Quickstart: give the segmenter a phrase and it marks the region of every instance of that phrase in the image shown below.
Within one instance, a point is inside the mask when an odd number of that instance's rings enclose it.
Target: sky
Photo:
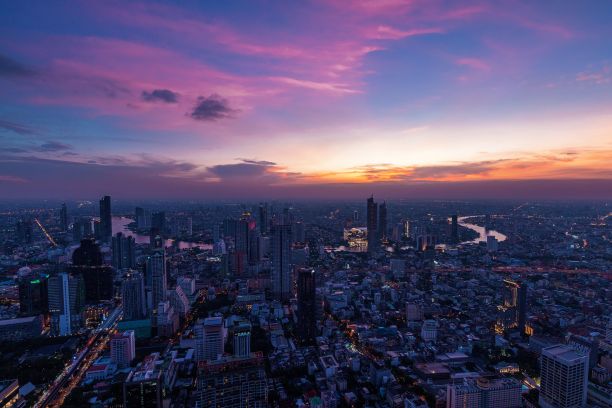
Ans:
[[[105,194],[127,198],[357,198],[374,193],[383,198],[547,198],[551,199],[612,198],[612,3],[608,1],[560,1],[316,0],[312,1],[139,2],[125,1],[55,1],[1,2],[0,7],[0,198],[90,198]]]

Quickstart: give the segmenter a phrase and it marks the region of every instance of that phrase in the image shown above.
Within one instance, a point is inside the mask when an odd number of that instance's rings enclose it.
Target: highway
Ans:
[[[96,329],[92,333],[84,348],[77,355],[72,364],[64,369],[59,375],[48,390],[44,392],[40,399],[34,406],[34,408],[45,407],[57,407],[61,406],[64,400],[81,380],[90,366],[98,357],[105,348],[110,338],[112,332],[122,314],[122,309],[120,305],[111,312],[106,320]]]

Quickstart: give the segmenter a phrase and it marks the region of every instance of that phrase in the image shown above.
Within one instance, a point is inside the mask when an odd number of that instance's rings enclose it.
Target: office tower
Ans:
[[[195,287],[196,282],[194,278],[186,277],[182,276],[177,278],[177,285],[181,287],[184,293],[187,297],[191,299],[195,294],[196,292],[196,285]]]
[[[103,264],[103,258],[99,246],[92,237],[82,240],[79,248],[75,249],[72,258],[73,264],[70,268],[70,272],[75,275],[82,275],[85,285],[86,302],[96,303],[102,300],[107,300],[113,298],[113,271],[111,267]]]
[[[151,227],[151,216],[149,212],[143,208],[139,207],[135,207],[135,218],[136,224],[138,229],[146,229]]]
[[[33,227],[32,222],[29,218],[25,220],[21,220],[17,222],[16,227],[16,234],[18,242],[22,244],[28,244],[32,243],[33,235]]]
[[[315,273],[314,269],[308,268],[303,268],[298,271],[297,283],[298,319],[298,338],[304,343],[309,344],[313,344],[317,334],[316,329],[316,286]]]
[[[111,201],[111,196],[105,196],[99,201],[100,219],[100,224],[99,239],[104,242],[109,243],[112,236],[112,224]]]
[[[236,236],[237,220],[235,219],[224,219],[222,223],[222,227],[223,237],[234,237]]]
[[[123,321],[124,319],[125,321],[146,319],[147,315],[147,310],[146,303],[144,279],[142,274],[131,270],[127,275],[122,283],[122,290]]]
[[[66,273],[61,273],[48,278],[48,293],[49,311],[51,315],[51,330],[54,335],[70,335],[81,326],[82,319],[81,314],[85,301],[83,277],[79,276],[72,276]]]
[[[163,237],[167,232],[166,217],[164,210],[159,212],[153,212],[151,220],[151,235],[159,235]]]
[[[120,231],[114,236],[112,238],[112,260],[113,266],[117,269],[128,269],[136,267],[135,242],[135,238],[128,236],[124,236]]]
[[[358,223],[359,221],[359,214],[358,210],[354,210],[353,215],[353,221],[354,223]]]
[[[82,217],[75,220],[73,224],[73,241],[80,242],[82,239],[90,237],[93,235],[92,224],[92,220],[86,217]]]
[[[502,308],[509,312],[512,320],[508,326],[517,327],[521,334],[525,333],[527,305],[527,286],[523,283],[510,280],[504,280],[505,290],[506,296],[505,294],[504,304]]]
[[[156,307],[155,323],[157,327],[157,332],[158,336],[163,337],[172,337],[178,328],[179,324],[179,317],[172,306],[170,302],[166,300],[158,303]]]
[[[163,400],[163,372],[161,366],[158,362],[159,354],[155,353],[151,355],[147,356],[143,362],[130,372],[123,385],[123,407],[130,408],[160,408],[164,407]]]
[[[246,357],[250,356],[251,350],[251,327],[250,323],[246,322],[242,322],[234,327],[232,336],[233,340],[233,352],[234,356],[241,357]]]
[[[261,203],[259,206],[259,217],[258,222],[259,226],[259,230],[262,235],[267,235],[269,231],[268,207],[268,203]]]
[[[377,205],[374,201],[373,195],[367,199],[367,209],[366,213],[367,223],[367,230],[368,252],[375,252],[378,246],[378,241],[377,237],[378,233],[378,209]]]
[[[421,337],[424,341],[429,342],[427,341],[435,342],[437,338],[437,331],[438,325],[435,320],[425,320],[422,325],[421,332]]]
[[[259,352],[246,357],[228,356],[216,361],[209,361],[198,366],[197,389],[196,393],[197,397],[196,408],[263,408],[268,407],[268,387],[263,354]]]
[[[68,231],[69,223],[67,207],[65,203],[63,203],[61,208],[60,211],[60,227],[61,231],[66,232]]]
[[[271,228],[271,265],[272,269],[271,274],[272,286],[272,290],[274,298],[281,301],[286,301],[290,299],[292,286],[291,253],[291,225],[277,224]]]
[[[292,228],[292,242],[295,243],[302,243],[302,244],[306,242],[305,232],[305,228],[303,222],[299,221],[293,223]]]
[[[236,223],[236,229],[234,239],[234,250],[240,260],[237,264],[238,268],[236,268],[239,275],[247,269],[242,264],[248,262],[250,246],[249,243],[250,222],[248,213],[244,213],[240,219]]]
[[[175,285],[177,286],[169,291],[169,299],[172,306],[175,312],[182,321],[190,311],[190,302],[187,296],[180,285]]]
[[[135,356],[135,334],[134,330],[127,330],[123,332],[115,334],[111,337],[110,344],[110,349],[111,361],[117,364],[118,369],[129,367]]]
[[[18,281],[19,300],[20,306],[19,314],[22,316],[28,316],[44,314],[48,314],[48,275],[40,273],[29,273],[28,275],[20,277]]]
[[[386,202],[383,202],[378,209],[378,237],[379,240],[385,240],[387,237],[387,211]]]
[[[223,353],[226,335],[226,331],[223,325],[223,317],[210,317],[199,321],[194,328],[196,339],[196,345],[195,356],[197,361],[213,361],[218,359]]]
[[[257,228],[254,228],[249,231],[249,259],[248,257],[249,264],[254,265],[261,261],[263,257],[263,253],[260,252],[260,248],[259,244],[261,235]]]
[[[154,308],[161,302],[167,300],[167,284],[166,261],[165,249],[156,250],[154,254],[147,259],[147,273],[150,275],[151,279],[152,303]]]
[[[588,356],[582,354],[574,350],[572,347],[564,345],[556,345],[542,349],[541,362],[541,381],[539,399],[539,405],[543,408],[571,408],[585,407],[587,398],[588,366]]]
[[[451,240],[454,244],[455,243],[459,242],[458,225],[458,218],[457,214],[453,214],[451,217]]]
[[[458,384],[455,383],[447,385],[447,397],[446,408],[463,408],[467,407],[480,408],[522,408],[521,383],[517,380],[513,378],[487,379],[482,377],[477,379],[471,378],[466,378]]]

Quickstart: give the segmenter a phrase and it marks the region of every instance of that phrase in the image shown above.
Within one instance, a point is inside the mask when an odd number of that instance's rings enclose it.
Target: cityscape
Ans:
[[[0,408],[612,408],[612,3],[601,0],[577,2],[390,0],[226,1],[46,1],[0,3]]]

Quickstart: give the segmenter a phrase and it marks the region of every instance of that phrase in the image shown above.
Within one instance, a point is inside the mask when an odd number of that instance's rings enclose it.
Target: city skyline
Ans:
[[[5,198],[93,198],[106,193],[117,197],[220,199],[247,198],[357,198],[372,194],[384,198],[610,199],[612,192],[612,115],[611,4],[600,0],[582,4],[566,1],[552,4],[520,2],[360,1],[348,3],[321,0],[299,4],[242,2],[223,4],[191,2],[69,3],[28,2],[3,4],[0,16],[0,102],[0,195]]]

